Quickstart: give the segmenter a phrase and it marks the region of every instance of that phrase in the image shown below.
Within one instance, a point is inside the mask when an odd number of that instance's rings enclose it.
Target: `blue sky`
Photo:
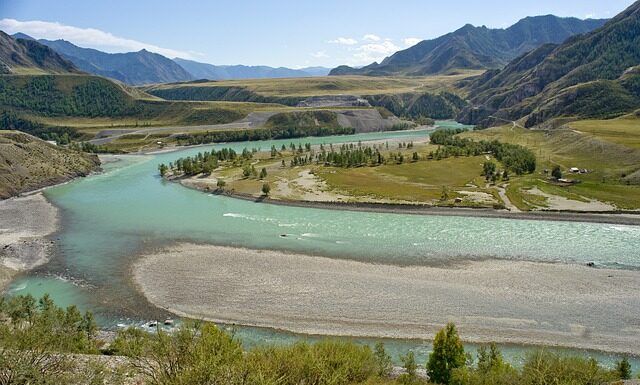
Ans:
[[[10,33],[21,31],[38,38],[63,38],[81,46],[116,52],[136,51],[143,48],[172,57],[177,56],[215,64],[236,64],[299,67],[318,65],[332,67],[341,64],[364,65],[425,39],[433,38],[454,30],[468,23],[498,28],[506,27],[527,16],[547,14],[585,18],[610,18],[631,4],[633,0],[542,0],[534,1],[490,0],[480,2],[468,0],[449,1],[403,0],[326,0],[271,1],[227,0],[212,1],[200,0],[166,1],[157,0],[0,0],[0,29]]]

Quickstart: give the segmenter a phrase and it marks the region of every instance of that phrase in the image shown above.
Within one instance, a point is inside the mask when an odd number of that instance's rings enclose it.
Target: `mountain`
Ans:
[[[25,34],[17,39],[1,31],[0,32],[0,74],[23,73],[48,73],[52,74],[63,73],[75,73],[80,72],[73,64],[48,47],[28,38]]]
[[[346,75],[355,74],[376,76],[400,74],[405,75],[423,75],[447,72],[456,69],[473,69],[500,68],[520,55],[547,43],[561,43],[571,36],[589,32],[604,25],[607,20],[582,20],[575,18],[562,18],[551,15],[526,17],[507,29],[490,29],[484,26],[478,27],[468,24],[455,31],[432,40],[425,40],[407,49],[397,52],[380,63],[373,63],[358,70],[344,65],[333,69],[329,75]]]
[[[215,65],[177,58],[173,60],[197,79],[222,80],[242,79],[265,78],[284,78],[301,77],[324,76],[328,75],[329,69],[322,67],[310,67],[306,69],[299,69],[299,70],[282,67],[277,68],[265,66],[224,65]]]
[[[467,86],[470,104],[458,118],[464,122],[488,126],[509,121],[521,120],[526,127],[532,127],[557,117],[586,118],[609,118],[640,109],[640,0],[600,28],[590,33],[573,37],[559,45],[545,45],[514,60],[501,70],[488,71]]]
[[[317,77],[323,76],[327,76],[329,73],[331,69],[329,68],[318,66],[313,66],[315,67],[310,67],[300,68],[299,70],[307,73],[311,75],[312,76],[319,76]]]
[[[173,61],[159,54],[150,52],[144,49],[138,52],[120,53],[107,53],[93,49],[79,47],[65,40],[50,40],[40,39],[39,42],[51,48],[72,62],[79,68],[86,72],[115,79],[131,85],[136,85],[194,80],[193,76]]]

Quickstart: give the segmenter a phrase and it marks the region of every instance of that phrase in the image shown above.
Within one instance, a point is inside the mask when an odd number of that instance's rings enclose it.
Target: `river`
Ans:
[[[340,211],[269,205],[202,193],[162,180],[156,170],[158,164],[196,153],[204,148],[189,148],[183,150],[152,155],[127,155],[105,164],[103,173],[49,189],[45,195],[62,213],[60,230],[56,234],[58,253],[49,263],[14,281],[10,288],[11,293],[40,295],[48,292],[60,305],[77,304],[82,308],[94,310],[102,327],[136,323],[167,315],[146,302],[129,278],[129,269],[136,255],[175,241],[186,241],[229,246],[292,251],[300,253],[377,263],[405,265],[434,265],[459,260],[494,258],[567,263],[593,262],[600,266],[639,270],[640,227],[592,223],[539,221],[492,218],[474,218],[447,216],[426,216]],[[429,135],[427,130],[223,144],[214,147],[271,149],[291,142],[319,144],[398,139],[409,141]],[[288,333],[252,328],[241,328],[239,332],[247,345],[268,341],[288,341],[299,337]],[[415,349],[423,359],[430,345],[422,341],[389,341],[388,345],[397,351]],[[597,357],[610,363],[614,356],[602,354]],[[505,346],[508,351],[522,352],[521,348]],[[456,126],[453,122],[440,125]]]

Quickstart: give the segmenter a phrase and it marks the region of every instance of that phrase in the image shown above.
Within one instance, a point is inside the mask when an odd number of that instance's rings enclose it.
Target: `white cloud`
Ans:
[[[318,51],[314,53],[311,53],[311,56],[315,58],[327,58],[330,56],[325,52],[327,51]]]
[[[351,38],[339,37],[335,39],[328,42],[331,43],[332,43],[344,45],[354,45],[358,43],[356,39]]]
[[[155,45],[116,36],[108,32],[92,28],[82,28],[66,25],[56,22],[49,22],[36,20],[26,21],[21,21],[6,18],[0,20],[0,29],[10,34],[21,32],[38,39],[48,39],[50,40],[61,39],[67,40],[79,46],[98,49],[108,52],[124,52],[137,51],[144,49],[172,58],[179,57],[189,59],[193,59],[197,53],[176,50],[160,47]]]
[[[409,47],[415,45],[421,41],[423,39],[412,37],[408,38],[405,38],[403,41],[405,46]]]
[[[593,19],[595,16],[595,14],[591,13],[587,14],[584,17],[584,19]]]
[[[402,49],[390,40],[385,40],[384,42],[365,44],[355,48],[351,65],[357,65],[368,64],[372,62],[379,62],[386,57]]]
[[[378,36],[374,34],[367,34],[363,36],[363,40],[376,42],[381,40],[382,39]]]

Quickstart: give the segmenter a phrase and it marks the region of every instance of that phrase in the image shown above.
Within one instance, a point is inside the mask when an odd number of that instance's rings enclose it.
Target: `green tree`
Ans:
[[[436,334],[433,344],[433,351],[430,355],[426,365],[427,371],[431,381],[440,384],[448,385],[450,380],[453,369],[464,367],[466,360],[463,344],[459,337],[454,323],[449,323]]]
[[[441,201],[444,201],[442,202],[449,200],[449,190],[447,186],[443,186],[442,189],[441,197]]]
[[[264,183],[262,187],[262,193],[266,196],[268,196],[270,192],[270,187],[269,183]]]
[[[374,355],[377,362],[379,369],[379,373],[378,371],[379,376],[384,377],[389,376],[393,368],[393,365],[391,357],[386,351],[383,342],[378,342],[375,346],[374,351]]]
[[[267,174],[267,172],[266,168],[262,168],[262,169],[259,175],[259,178],[262,179],[266,178]]]
[[[489,180],[495,174],[496,170],[496,165],[493,161],[488,161],[483,163],[483,171],[482,175],[486,176],[486,179]]]
[[[166,174],[168,170],[168,167],[163,163],[159,165],[158,168],[160,175],[160,176],[164,177]]]
[[[416,375],[417,365],[415,359],[415,354],[413,351],[409,351],[406,355],[402,356],[401,359],[403,363],[403,368],[405,369],[406,373],[413,377],[417,376]]]
[[[616,365],[616,369],[615,369],[620,379],[625,380],[631,379],[631,366],[627,357],[625,355]]]
[[[551,175],[556,179],[562,179],[563,175],[560,166],[555,166],[552,171]]]
[[[222,189],[226,186],[226,182],[222,179],[218,178],[216,183],[218,188],[221,189]]]

